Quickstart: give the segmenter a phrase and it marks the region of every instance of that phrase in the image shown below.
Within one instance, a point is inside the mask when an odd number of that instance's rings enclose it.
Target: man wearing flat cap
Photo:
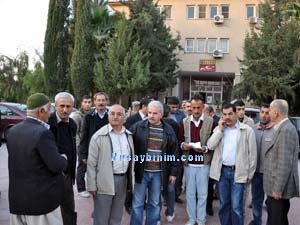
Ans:
[[[11,128],[7,136],[8,161],[9,175],[9,193],[10,221],[10,225],[22,225],[24,224],[37,225],[41,224],[46,225],[63,225],[60,207],[63,188],[63,177],[62,173],[67,167],[67,156],[59,154],[54,138],[47,123],[50,113],[50,105],[49,98],[45,95],[41,93],[37,93],[30,96],[27,101],[27,119]]]

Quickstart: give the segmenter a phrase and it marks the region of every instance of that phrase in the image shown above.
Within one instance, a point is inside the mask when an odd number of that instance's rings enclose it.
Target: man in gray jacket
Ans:
[[[94,225],[120,225],[122,220],[123,208],[125,200],[127,188],[129,189],[133,187],[134,181],[134,160],[132,160],[134,153],[132,134],[123,125],[125,121],[125,109],[120,105],[113,105],[108,113],[109,124],[104,126],[93,135],[90,142],[87,164],[87,190],[93,195],[94,201]]]
[[[265,154],[263,184],[265,193],[267,194],[267,200],[268,216],[267,225],[288,225],[288,213],[290,206],[290,199],[294,197],[299,197],[299,188],[298,165],[298,159],[299,141],[296,129],[288,118],[288,104],[286,100],[278,99],[272,102],[270,106],[270,113],[271,121],[275,124],[274,129],[274,135],[271,143]]]
[[[255,134],[256,138],[257,148],[257,167],[254,176],[252,180],[252,201],[253,219],[249,225],[262,225],[262,213],[263,203],[265,195],[263,188],[263,178],[264,156],[266,151],[270,144],[271,143],[274,131],[273,126],[275,125],[270,121],[270,117],[269,113],[270,109],[270,104],[262,104],[260,110],[259,119],[259,123],[255,124],[254,129]]]
[[[222,111],[223,115],[209,140],[208,140],[207,145],[210,150],[214,150],[214,153],[211,165],[210,177],[218,181],[219,181],[219,193],[220,203],[219,216],[221,225],[244,225],[243,198],[245,185],[250,182],[255,172],[257,159],[256,142],[254,132],[249,126],[239,122],[237,118],[235,105],[231,104],[224,104]]]

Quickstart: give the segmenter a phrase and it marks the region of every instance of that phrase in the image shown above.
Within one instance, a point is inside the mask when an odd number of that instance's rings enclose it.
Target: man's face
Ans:
[[[270,116],[270,108],[262,107],[260,109],[259,119],[260,117],[260,122],[264,124],[268,123],[271,119]]]
[[[239,119],[243,119],[244,118],[245,110],[245,106],[236,106],[236,112],[237,116]]]
[[[106,107],[107,103],[107,101],[104,95],[97,95],[95,101],[94,99],[94,104],[97,110],[100,111],[104,111]]]
[[[51,113],[51,105],[49,102],[47,106],[47,112],[45,109],[41,108],[39,112],[39,119],[46,123],[47,123]]]
[[[272,122],[275,122],[277,118],[279,115],[278,110],[277,112],[276,108],[271,105],[270,107],[270,111],[269,112],[270,118]]]
[[[227,109],[223,109],[222,114],[222,118],[225,122],[225,125],[231,127],[236,124],[237,116],[235,112],[234,113],[232,107],[231,107]]]
[[[83,99],[81,103],[81,106],[83,110],[87,112],[88,111],[90,111],[92,104],[92,99],[90,98],[86,99]]]
[[[192,100],[191,103],[191,108],[193,117],[199,119],[202,114],[204,107],[204,105],[202,101],[200,100]]]
[[[169,105],[171,114],[177,113],[176,112],[178,109],[178,105],[176,104],[167,104]]]
[[[69,98],[59,98],[55,104],[55,108],[58,115],[62,121],[67,121],[69,119],[69,115],[70,115],[73,109],[74,104],[72,100]]]
[[[112,127],[117,126],[122,126],[125,121],[125,118],[124,111],[122,107],[118,105],[114,105],[116,106],[112,106],[109,112],[108,117],[109,123],[110,123]]]
[[[185,113],[188,115],[192,115],[191,104],[190,102],[186,102],[185,105]]]
[[[158,125],[162,122],[159,121],[161,120],[163,115],[162,114],[162,113],[158,107],[152,106],[148,106],[148,119],[150,124],[154,125]]]

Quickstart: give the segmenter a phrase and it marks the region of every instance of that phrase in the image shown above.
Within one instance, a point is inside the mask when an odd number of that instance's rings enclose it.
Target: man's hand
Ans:
[[[172,184],[174,184],[176,180],[176,176],[169,176],[169,182]]]
[[[282,195],[281,197],[281,193],[272,192],[272,197],[276,200],[277,200],[281,199]]]
[[[247,178],[247,182],[246,180],[247,184],[250,184],[252,180],[252,179]]]
[[[192,145],[191,147],[188,143],[183,142],[185,143],[182,143],[182,150],[187,151],[192,149]]]
[[[82,159],[82,162],[85,164],[87,164],[87,159]]]
[[[92,196],[96,196],[96,191],[89,191],[89,192]]]
[[[224,119],[223,120],[222,116],[218,123],[219,128],[222,130],[224,130],[225,123],[226,123]]]

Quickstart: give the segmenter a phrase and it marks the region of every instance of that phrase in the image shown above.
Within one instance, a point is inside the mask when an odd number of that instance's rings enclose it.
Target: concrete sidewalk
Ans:
[[[0,150],[0,189],[1,193],[0,202],[0,225],[9,225],[9,216],[8,193],[8,175],[7,156],[8,156],[5,144],[4,143]],[[78,195],[75,186],[74,190],[75,194],[75,200],[76,208],[78,215],[78,225],[92,225],[93,223],[91,216],[93,205],[92,198],[83,198]],[[164,206],[161,212],[161,225],[183,225],[188,221],[186,210],[186,203],[182,204],[177,204],[175,209],[176,213],[176,217],[172,223],[168,223],[164,215],[165,208]],[[300,215],[299,211],[300,203],[300,198],[294,198],[291,202],[291,207],[289,213],[289,219],[290,225],[300,225]],[[217,213],[218,209],[218,201],[214,201],[214,209],[215,213],[214,216],[207,216],[207,225],[215,225],[220,224]],[[245,225],[248,225],[252,217],[252,213],[251,209],[247,208],[245,218]],[[130,219],[129,215],[124,211],[122,225],[129,225]],[[263,224],[266,224],[266,212],[264,209],[263,214]],[[185,200],[184,196],[181,196],[181,199]]]

